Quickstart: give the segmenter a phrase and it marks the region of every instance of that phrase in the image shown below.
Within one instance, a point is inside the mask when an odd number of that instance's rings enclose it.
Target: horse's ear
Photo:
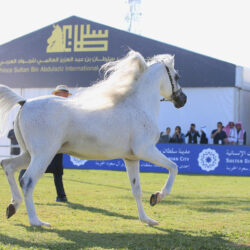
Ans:
[[[174,68],[175,55],[173,55],[170,59],[169,64]]]

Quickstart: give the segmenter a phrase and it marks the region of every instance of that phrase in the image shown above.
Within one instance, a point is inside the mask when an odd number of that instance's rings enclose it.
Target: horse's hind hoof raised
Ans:
[[[150,205],[153,206],[160,202],[160,192],[156,192],[156,193],[151,195],[150,201]]]
[[[16,212],[15,206],[13,204],[9,204],[9,205],[6,210],[6,215],[7,219],[14,215]]]

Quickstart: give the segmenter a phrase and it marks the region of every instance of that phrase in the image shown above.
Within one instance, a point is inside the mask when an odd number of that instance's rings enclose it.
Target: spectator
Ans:
[[[157,143],[169,143],[170,141],[171,136],[170,135],[171,130],[170,127],[167,127],[165,132],[162,132],[160,136],[159,142]]]
[[[57,196],[56,201],[59,202],[68,202],[67,197],[64,189],[62,177],[63,175],[63,161],[62,163],[63,158],[63,154],[57,154],[52,161],[48,167],[46,171],[46,173],[53,173],[55,186],[56,188]],[[51,93],[57,96],[65,97],[66,98],[71,95],[66,85],[58,85],[54,91]],[[25,170],[21,170],[19,177],[19,181],[25,172]]]
[[[200,144],[208,144],[208,139],[206,134],[207,134],[206,130],[206,126],[202,126],[204,127],[201,127],[201,131]]]
[[[222,122],[218,122],[217,125],[217,129],[214,129],[211,134],[211,138],[213,139],[213,144],[225,144],[226,142],[226,140],[227,136],[225,131],[223,131],[223,126]]]
[[[185,143],[185,137],[183,133],[181,133],[181,128],[180,126],[176,126],[174,135],[171,137],[170,142],[173,143]]]
[[[223,129],[226,133],[227,136],[226,143],[231,145],[235,145],[237,141],[237,133],[234,122],[230,121]]]
[[[185,137],[189,136],[188,137],[188,143],[191,144],[197,144],[197,137],[201,137],[200,136],[199,132],[195,129],[195,124],[192,123],[190,126],[190,130],[186,133]]]
[[[19,155],[20,153],[20,146],[19,148],[18,144],[14,131],[14,129],[12,129],[8,132],[8,136],[6,136],[10,139],[11,143],[11,147],[10,154],[13,155]],[[13,121],[13,125],[14,127],[14,123]]]
[[[239,145],[246,145],[246,131],[244,130],[241,122],[238,122],[236,123],[235,124],[237,136],[236,134],[237,141],[236,144]]]

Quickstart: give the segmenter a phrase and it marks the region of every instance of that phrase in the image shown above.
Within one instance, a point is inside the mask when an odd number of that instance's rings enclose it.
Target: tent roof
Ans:
[[[129,48],[140,52],[145,58],[155,56],[153,55],[167,53],[175,55],[175,67],[179,72],[181,76],[180,83],[183,87],[228,87],[235,86],[236,65],[202,55],[177,47],[104,25],[74,16],[68,18],[16,39],[0,46],[0,79],[2,83],[12,87],[53,87],[58,84],[62,83],[72,87],[77,86],[88,86],[100,78],[99,69],[102,64],[109,60],[115,60],[123,56],[128,52]]]

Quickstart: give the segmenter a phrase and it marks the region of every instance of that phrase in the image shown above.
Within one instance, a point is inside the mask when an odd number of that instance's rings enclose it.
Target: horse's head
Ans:
[[[53,30],[51,36],[47,39],[47,43],[50,44],[51,44],[58,38],[58,34],[60,31],[60,26],[58,25],[53,25]]]
[[[51,35],[47,40],[48,45],[47,48],[47,52],[63,52],[64,50],[64,45],[63,32],[60,26],[58,25],[53,25],[53,30]]]
[[[180,108],[184,106],[187,100],[187,97],[183,92],[178,82],[179,76],[177,72],[174,68],[174,56],[170,56],[170,57],[166,59],[161,61],[164,67],[164,75],[163,80],[161,84],[161,95],[167,99],[168,101],[172,101],[174,105],[176,108]]]

